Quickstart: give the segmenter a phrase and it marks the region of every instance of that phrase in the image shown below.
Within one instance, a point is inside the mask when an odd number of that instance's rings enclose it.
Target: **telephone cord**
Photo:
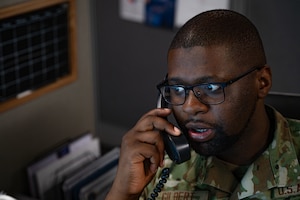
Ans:
[[[157,184],[150,195],[151,196],[146,199],[149,200],[155,200],[156,198],[159,194],[164,186],[164,185],[167,181],[167,179],[169,176],[170,172],[170,168],[164,168],[162,171],[159,182]]]

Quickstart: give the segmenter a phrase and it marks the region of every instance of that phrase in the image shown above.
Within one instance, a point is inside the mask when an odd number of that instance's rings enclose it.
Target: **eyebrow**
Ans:
[[[180,78],[176,77],[172,78],[168,78],[167,81],[170,84],[180,84],[185,85],[194,84],[211,83],[221,82],[224,80],[220,81],[221,80],[217,81],[216,82],[217,77],[215,76],[203,76],[205,77],[201,77],[194,80],[193,83],[188,83]]]

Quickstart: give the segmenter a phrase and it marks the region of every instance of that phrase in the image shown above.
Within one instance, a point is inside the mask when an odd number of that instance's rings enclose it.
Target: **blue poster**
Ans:
[[[171,30],[174,26],[174,22],[175,4],[175,0],[151,0],[146,3],[145,21],[146,25],[154,26],[156,27],[171,28]]]

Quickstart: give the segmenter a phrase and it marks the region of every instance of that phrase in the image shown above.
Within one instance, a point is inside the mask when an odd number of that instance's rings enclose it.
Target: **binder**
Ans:
[[[94,138],[90,132],[88,132],[77,138],[65,142],[57,148],[51,151],[35,161],[27,167],[27,173],[31,196],[36,197],[42,200],[47,199],[46,197],[50,190],[54,188],[60,182],[64,179],[64,177],[72,173],[77,169],[91,162],[96,159],[100,156],[100,147],[98,138]]]
[[[80,200],[80,193],[81,189],[82,189],[88,185],[91,184],[104,176],[107,176],[106,173],[114,173],[110,171],[117,167],[120,151],[119,147],[116,147],[109,152],[95,160],[95,161],[83,168],[75,174],[66,179],[62,185],[64,200]],[[109,185],[109,183],[105,183],[104,185],[98,185],[98,186],[100,190],[102,186],[104,187],[105,185]],[[111,180],[110,178],[111,182],[112,184],[112,178]],[[104,191],[100,191],[98,192],[102,192]]]

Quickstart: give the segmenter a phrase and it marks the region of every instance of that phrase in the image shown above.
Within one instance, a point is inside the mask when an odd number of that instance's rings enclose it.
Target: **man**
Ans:
[[[189,20],[178,32],[171,43],[168,53],[168,73],[164,82],[158,85],[159,90],[171,109],[156,108],[144,115],[137,123],[123,138],[118,171],[115,180],[107,198],[120,200],[127,199],[219,199],[299,199],[300,191],[300,168],[298,160],[300,148],[300,121],[285,119],[274,109],[264,104],[264,99],[270,90],[272,82],[270,68],[267,64],[263,47],[260,37],[254,25],[245,17],[235,12],[227,10],[215,10],[202,13]],[[192,149],[191,159],[178,165],[173,165],[169,158],[164,160],[164,145],[160,131],[164,131],[171,135],[177,136],[181,131],[165,119],[172,112],[181,130],[187,138]],[[170,175],[160,178],[162,167],[170,167]],[[155,188],[160,179],[160,184]]]

